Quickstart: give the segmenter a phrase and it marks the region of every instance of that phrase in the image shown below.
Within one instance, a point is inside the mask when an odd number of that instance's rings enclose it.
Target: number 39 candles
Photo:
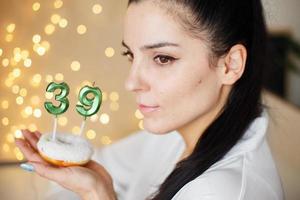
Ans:
[[[76,105],[76,109],[78,113],[84,117],[84,119],[81,125],[80,135],[82,135],[86,120],[86,118],[93,115],[98,112],[99,109],[102,101],[102,94],[101,90],[97,87],[84,86],[84,87],[80,89],[79,96],[78,98],[81,104]],[[61,103],[57,106],[53,105],[53,103],[49,102],[45,102],[44,105],[45,109],[51,114],[55,115],[53,132],[52,136],[52,140],[55,140],[56,138],[57,120],[57,116],[62,114],[68,110],[69,106],[69,101],[67,97],[69,93],[69,87],[65,82],[61,83],[56,83],[52,82],[47,86],[46,91],[54,93],[55,91],[59,89],[60,93],[56,95],[55,96],[55,100]],[[92,99],[88,97],[89,93],[93,95]]]
[[[93,115],[98,112],[99,109],[102,102],[102,94],[101,90],[97,87],[96,87],[85,86],[80,90],[79,95],[79,100],[82,105],[78,104],[76,107],[77,112],[84,117],[84,119],[81,125],[80,134],[81,136],[85,125],[86,119],[88,117]],[[93,94],[93,98],[88,98],[89,93]],[[95,82],[94,81],[93,86],[94,86]]]

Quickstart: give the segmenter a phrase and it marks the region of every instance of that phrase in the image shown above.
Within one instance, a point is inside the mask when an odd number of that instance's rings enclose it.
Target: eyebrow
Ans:
[[[142,50],[153,49],[160,48],[168,46],[180,47],[180,45],[175,43],[165,42],[161,42],[157,43],[148,45],[145,45],[140,48]],[[130,50],[129,46],[124,42],[124,39],[122,42],[122,45]]]

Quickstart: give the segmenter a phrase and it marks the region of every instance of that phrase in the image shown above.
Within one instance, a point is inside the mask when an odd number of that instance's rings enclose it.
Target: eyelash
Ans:
[[[171,62],[169,63],[157,64],[160,65],[167,65],[172,63],[176,60],[178,60],[177,58],[169,57],[171,56],[162,55],[158,55],[153,59],[160,58],[165,58],[169,60]],[[129,51],[128,50],[123,52],[122,53],[123,56],[127,56],[127,58],[129,54],[133,59],[133,54]],[[129,61],[131,62],[131,60],[129,57]]]

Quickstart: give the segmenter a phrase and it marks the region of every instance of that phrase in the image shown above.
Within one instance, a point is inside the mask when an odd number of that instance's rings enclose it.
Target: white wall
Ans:
[[[300,40],[300,11],[299,13],[300,5],[300,1],[298,0],[262,0],[264,4],[268,24],[271,29],[290,29],[295,37],[299,40]]]
[[[291,34],[296,40],[300,42],[300,11],[299,13],[300,5],[300,0],[263,0],[268,25],[270,30],[281,31],[286,31]],[[300,106],[300,76],[293,73],[287,71],[286,82],[287,97],[289,101],[299,106]],[[299,67],[300,70],[300,62],[297,62]]]

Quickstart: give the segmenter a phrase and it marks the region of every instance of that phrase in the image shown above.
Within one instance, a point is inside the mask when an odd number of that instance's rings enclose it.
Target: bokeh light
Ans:
[[[111,57],[113,57],[115,53],[115,50],[111,47],[109,47],[105,49],[105,55],[110,58]]]
[[[79,61],[73,61],[71,64],[71,69],[74,71],[79,71],[80,70],[80,66],[81,66]]]
[[[54,3],[54,8],[58,9],[62,7],[63,5],[63,1],[61,0],[55,0]]]
[[[96,132],[93,130],[91,129],[87,131],[86,134],[87,138],[91,140],[94,139],[95,139],[96,135]]]
[[[92,10],[94,14],[100,14],[101,13],[103,8],[102,7],[100,4],[95,4],[94,6],[93,4]]]
[[[38,11],[40,8],[40,3],[38,2],[34,2],[36,3],[33,3],[32,7],[33,11]]]
[[[108,124],[110,120],[110,118],[108,114],[104,113],[100,115],[100,122],[103,124]]]
[[[87,30],[86,26],[84,25],[79,25],[77,28],[77,33],[81,35],[85,34]]]

